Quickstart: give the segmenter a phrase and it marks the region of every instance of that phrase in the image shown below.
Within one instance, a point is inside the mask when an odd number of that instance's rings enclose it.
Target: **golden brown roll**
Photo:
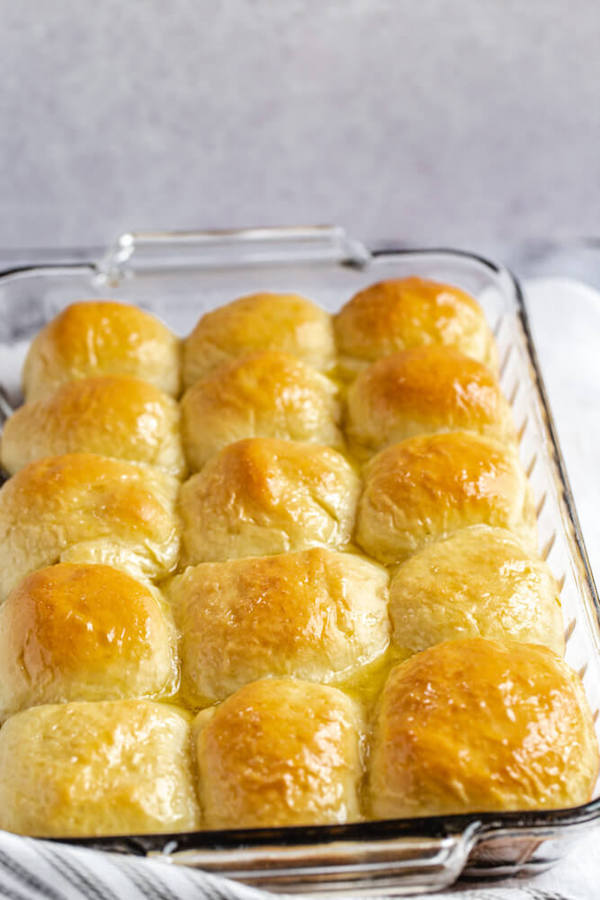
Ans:
[[[357,788],[361,773],[360,740],[362,725],[358,708],[350,698],[334,688],[288,679],[264,679],[244,687],[217,707],[199,713],[195,725],[201,802],[206,826],[210,828],[255,827],[339,823],[359,819]]]
[[[169,329],[153,316],[134,306],[106,300],[76,302],[67,307],[40,331],[33,341],[24,364],[23,385],[26,401],[31,402],[49,396],[64,382],[91,376],[114,374],[131,375],[147,381],[169,394],[177,395],[180,389],[181,373],[181,342]]]
[[[199,471],[207,460],[223,447],[238,440],[251,437],[271,437],[340,447],[344,443],[338,428],[340,411],[333,383],[310,366],[288,354],[266,350],[225,364],[190,387],[182,399],[182,427],[185,451],[191,468]]]
[[[415,655],[391,671],[383,693],[376,724],[370,763],[370,795],[373,816],[387,818],[504,810],[519,810],[570,807],[589,801],[598,772],[598,748],[591,714],[578,676],[549,649],[536,645],[474,638],[443,643]]]
[[[359,488],[359,478],[347,461],[334,450],[316,445],[264,438],[252,438],[229,445],[207,463],[202,471],[185,482],[180,493],[180,511],[183,521],[183,565],[248,556],[268,555],[315,546],[343,547],[349,541],[352,531]]]
[[[59,564],[29,574],[12,592],[0,609],[0,720],[22,709],[35,705],[76,700],[104,700],[172,694],[177,687],[178,672],[175,657],[175,635],[170,615],[158,592],[143,585],[128,575],[108,566]]]
[[[7,721],[0,731],[0,828],[21,834],[43,837],[66,837],[115,835],[193,830],[199,826],[199,813],[192,770],[190,727],[191,714],[174,706],[145,700],[79,702],[36,707],[17,714]]]
[[[107,458],[91,454],[69,454],[45,459],[30,464],[11,477],[0,490],[0,601],[27,574],[39,568],[59,561],[111,564],[143,577],[153,578],[167,574],[177,563],[179,547],[179,528],[173,509],[178,483],[174,478],[152,467]]]
[[[465,432],[452,432],[411,438],[384,450],[372,459],[365,469],[363,494],[359,500],[355,538],[358,544],[378,561],[389,564],[401,561],[429,542],[445,538],[461,528],[476,524],[504,527],[518,536],[526,549],[535,550],[537,540],[535,512],[530,487],[515,453],[491,439]]]
[[[416,435],[458,430],[472,431],[507,443],[516,440],[510,408],[495,377],[485,365],[451,348],[440,346],[429,346],[403,351],[379,360],[360,373],[348,391],[346,427],[348,437],[361,456],[372,454],[390,445]]]
[[[477,524],[459,531],[445,540],[429,544],[401,564],[393,576],[390,589],[390,613],[395,643],[401,648],[416,652],[446,640],[477,636],[500,640],[505,638],[546,645],[559,654],[564,653],[564,630],[557,583],[546,563],[523,549],[517,539],[506,530]]]
[[[182,639],[182,691],[191,706],[201,706],[224,698],[245,684],[267,675],[289,675],[310,681],[327,682],[348,678],[384,652],[389,642],[389,623],[387,611],[388,576],[385,570],[361,557],[315,548],[310,550],[267,557],[246,558],[222,563],[206,563],[189,569],[171,583],[168,592]]]
[[[425,345],[443,345],[451,347],[488,365],[494,372],[497,368],[497,351],[494,339],[480,306],[470,295],[456,287],[416,277],[383,280],[356,294],[334,317],[334,328],[342,370],[347,374],[356,373],[368,363],[402,350]]]
[[[184,342],[183,368],[184,386],[188,387],[227,361],[258,351],[277,350],[297,357],[318,369],[328,369],[334,361],[335,349],[331,316],[309,300],[296,294],[256,293],[230,302],[202,316],[192,333]]]
[[[179,407],[174,399],[149,383],[129,376],[100,376],[68,382],[58,387],[54,394],[24,405],[13,414],[4,425],[0,446],[2,465],[11,475],[30,462],[48,456],[77,452],[87,452],[155,465],[181,477],[185,468],[179,428]]]

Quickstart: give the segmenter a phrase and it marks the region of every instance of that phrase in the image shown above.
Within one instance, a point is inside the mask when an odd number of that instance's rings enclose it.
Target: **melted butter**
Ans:
[[[360,704],[368,715],[373,708],[382,690],[391,668],[400,663],[412,655],[411,651],[391,644],[382,655],[372,662],[362,667],[348,679],[340,682],[335,682],[334,686],[346,693]]]
[[[413,655],[413,651],[408,649],[390,645],[384,653],[376,659],[363,666],[350,677],[343,680],[333,680],[329,682],[315,682],[326,684],[344,692],[361,706],[368,721],[386,682],[390,670]],[[196,715],[203,710],[220,705],[226,698],[219,700],[205,698],[201,704],[190,704],[189,700],[179,684],[178,689],[174,692],[153,697],[156,701],[179,706]],[[294,676],[281,673],[265,677],[280,678],[294,678]]]

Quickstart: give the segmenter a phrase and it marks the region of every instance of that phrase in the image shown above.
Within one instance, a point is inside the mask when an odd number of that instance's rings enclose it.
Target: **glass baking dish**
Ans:
[[[478,299],[496,335],[500,353],[502,387],[511,403],[520,437],[520,454],[535,493],[541,551],[559,580],[567,640],[566,660],[581,674],[597,727],[600,702],[600,609],[531,336],[526,307],[518,283],[507,270],[481,257],[452,250],[391,250],[372,252],[335,226],[215,232],[123,234],[101,258],[71,265],[25,267],[0,274],[0,415],[5,418],[20,401],[20,368],[30,339],[57,311],[78,298],[109,297],[132,302],[160,316],[177,334],[188,334],[202,313],[240,295],[260,290],[301,292],[333,312],[355,292],[377,280],[414,274],[459,285]],[[398,895],[444,888],[462,875],[487,877],[534,873],[544,869],[562,856],[578,830],[600,817],[600,789],[597,784],[592,802],[574,809],[519,813],[495,813],[365,822],[352,825],[196,832],[69,841],[107,850],[160,856],[176,864],[196,866],[271,890],[329,896],[339,892]]]

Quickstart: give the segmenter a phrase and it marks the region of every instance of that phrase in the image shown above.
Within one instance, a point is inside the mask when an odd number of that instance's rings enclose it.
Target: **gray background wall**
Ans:
[[[595,0],[186,0],[0,0],[0,153],[1,171],[0,248],[104,243],[122,229],[160,227],[215,227],[278,223],[339,222],[369,241],[448,243],[497,253],[527,238],[600,232],[600,8]]]

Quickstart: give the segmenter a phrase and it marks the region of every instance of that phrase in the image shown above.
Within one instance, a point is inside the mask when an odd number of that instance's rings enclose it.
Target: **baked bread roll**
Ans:
[[[183,565],[248,556],[268,555],[317,546],[344,547],[351,537],[359,488],[359,477],[346,460],[334,450],[316,445],[262,438],[252,438],[229,445],[207,463],[202,471],[183,484],[180,494],[180,511],[183,522]]]
[[[200,713],[195,724],[200,793],[206,827],[211,828],[254,827],[340,823],[359,819],[357,788],[361,774],[360,739],[362,724],[358,708],[350,698],[334,688],[286,679],[264,679],[246,686],[218,706]]]
[[[204,563],[173,579],[168,591],[181,639],[183,697],[192,706],[201,706],[226,697],[245,684],[268,675],[289,675],[309,681],[328,682],[349,678],[385,651],[389,642],[389,623],[387,611],[388,576],[385,570],[361,557],[318,548],[275,556],[246,558],[222,563]]]
[[[450,639],[478,636],[500,640],[505,638],[546,645],[559,654],[564,654],[564,631],[557,583],[547,565],[524,549],[516,538],[505,530],[478,524],[458,531],[445,540],[429,544],[402,563],[393,576],[390,589],[390,614],[395,644],[414,653]]]
[[[101,376],[64,383],[52,395],[23,405],[5,423],[0,444],[2,465],[11,475],[30,462],[44,457],[76,452],[87,452],[155,465],[179,476],[183,475],[185,468],[179,428],[179,407],[174,399],[147,382],[128,376]]]
[[[519,536],[526,549],[535,550],[537,540],[535,512],[530,487],[515,453],[491,439],[465,432],[451,432],[411,438],[384,450],[372,459],[365,469],[363,492],[359,502],[355,537],[359,545],[377,560],[386,564],[400,562],[429,542],[442,539],[468,525],[483,524],[505,528]]]
[[[153,316],[134,306],[106,300],[76,302],[67,307],[40,331],[32,342],[24,364],[23,385],[26,401],[32,402],[51,395],[64,382],[90,376],[120,374],[138,377],[175,396],[179,393],[181,377],[181,342],[169,329]]]
[[[242,297],[205,314],[184,343],[183,367],[184,385],[188,387],[224,363],[257,351],[276,350],[293,355],[318,369],[327,369],[334,363],[335,349],[331,316],[309,300],[295,294],[282,294],[265,292]]]
[[[249,355],[225,364],[206,377],[196,382],[185,394],[182,401],[182,427],[185,450],[191,468],[198,471],[211,456],[228,444],[248,437],[267,437],[317,443],[337,447],[344,443],[338,427],[340,412],[334,384],[310,366],[288,354],[272,351]]]
[[[403,351],[379,360],[360,373],[348,391],[347,404],[346,431],[354,449],[364,458],[390,445],[416,435],[458,430],[472,431],[506,443],[517,440],[510,408],[495,377],[485,365],[450,348],[441,346],[429,346]]]
[[[111,564],[142,577],[154,578],[166,575],[178,563],[179,531],[173,508],[178,484],[174,478],[151,467],[111,459],[91,454],[69,454],[45,459],[30,464],[9,479],[0,490],[0,601],[28,573],[57,561]]]
[[[192,770],[190,731],[190,714],[174,706],[143,700],[84,702],[39,706],[17,714],[7,721],[0,731],[0,828],[16,833],[42,837],[76,837],[186,831],[199,827],[199,813]]]
[[[108,566],[60,564],[33,572],[10,593],[0,610],[0,720],[30,706],[76,700],[104,700],[172,694],[177,687],[178,673],[175,658],[175,634],[170,614],[157,591],[143,585],[128,575]]]
[[[446,345],[482,362],[495,371],[497,367],[497,351],[494,339],[480,306],[470,295],[456,287],[416,277],[384,280],[361,291],[345,304],[334,318],[334,328],[342,372],[348,375],[355,374],[368,363],[402,350],[425,345]]]
[[[370,760],[370,792],[372,815],[383,818],[441,815],[485,811],[543,809],[575,806],[589,801],[598,772],[598,748],[591,714],[578,676],[546,647],[509,641],[503,643],[475,638],[442,643],[414,656],[391,671],[381,699]]]

